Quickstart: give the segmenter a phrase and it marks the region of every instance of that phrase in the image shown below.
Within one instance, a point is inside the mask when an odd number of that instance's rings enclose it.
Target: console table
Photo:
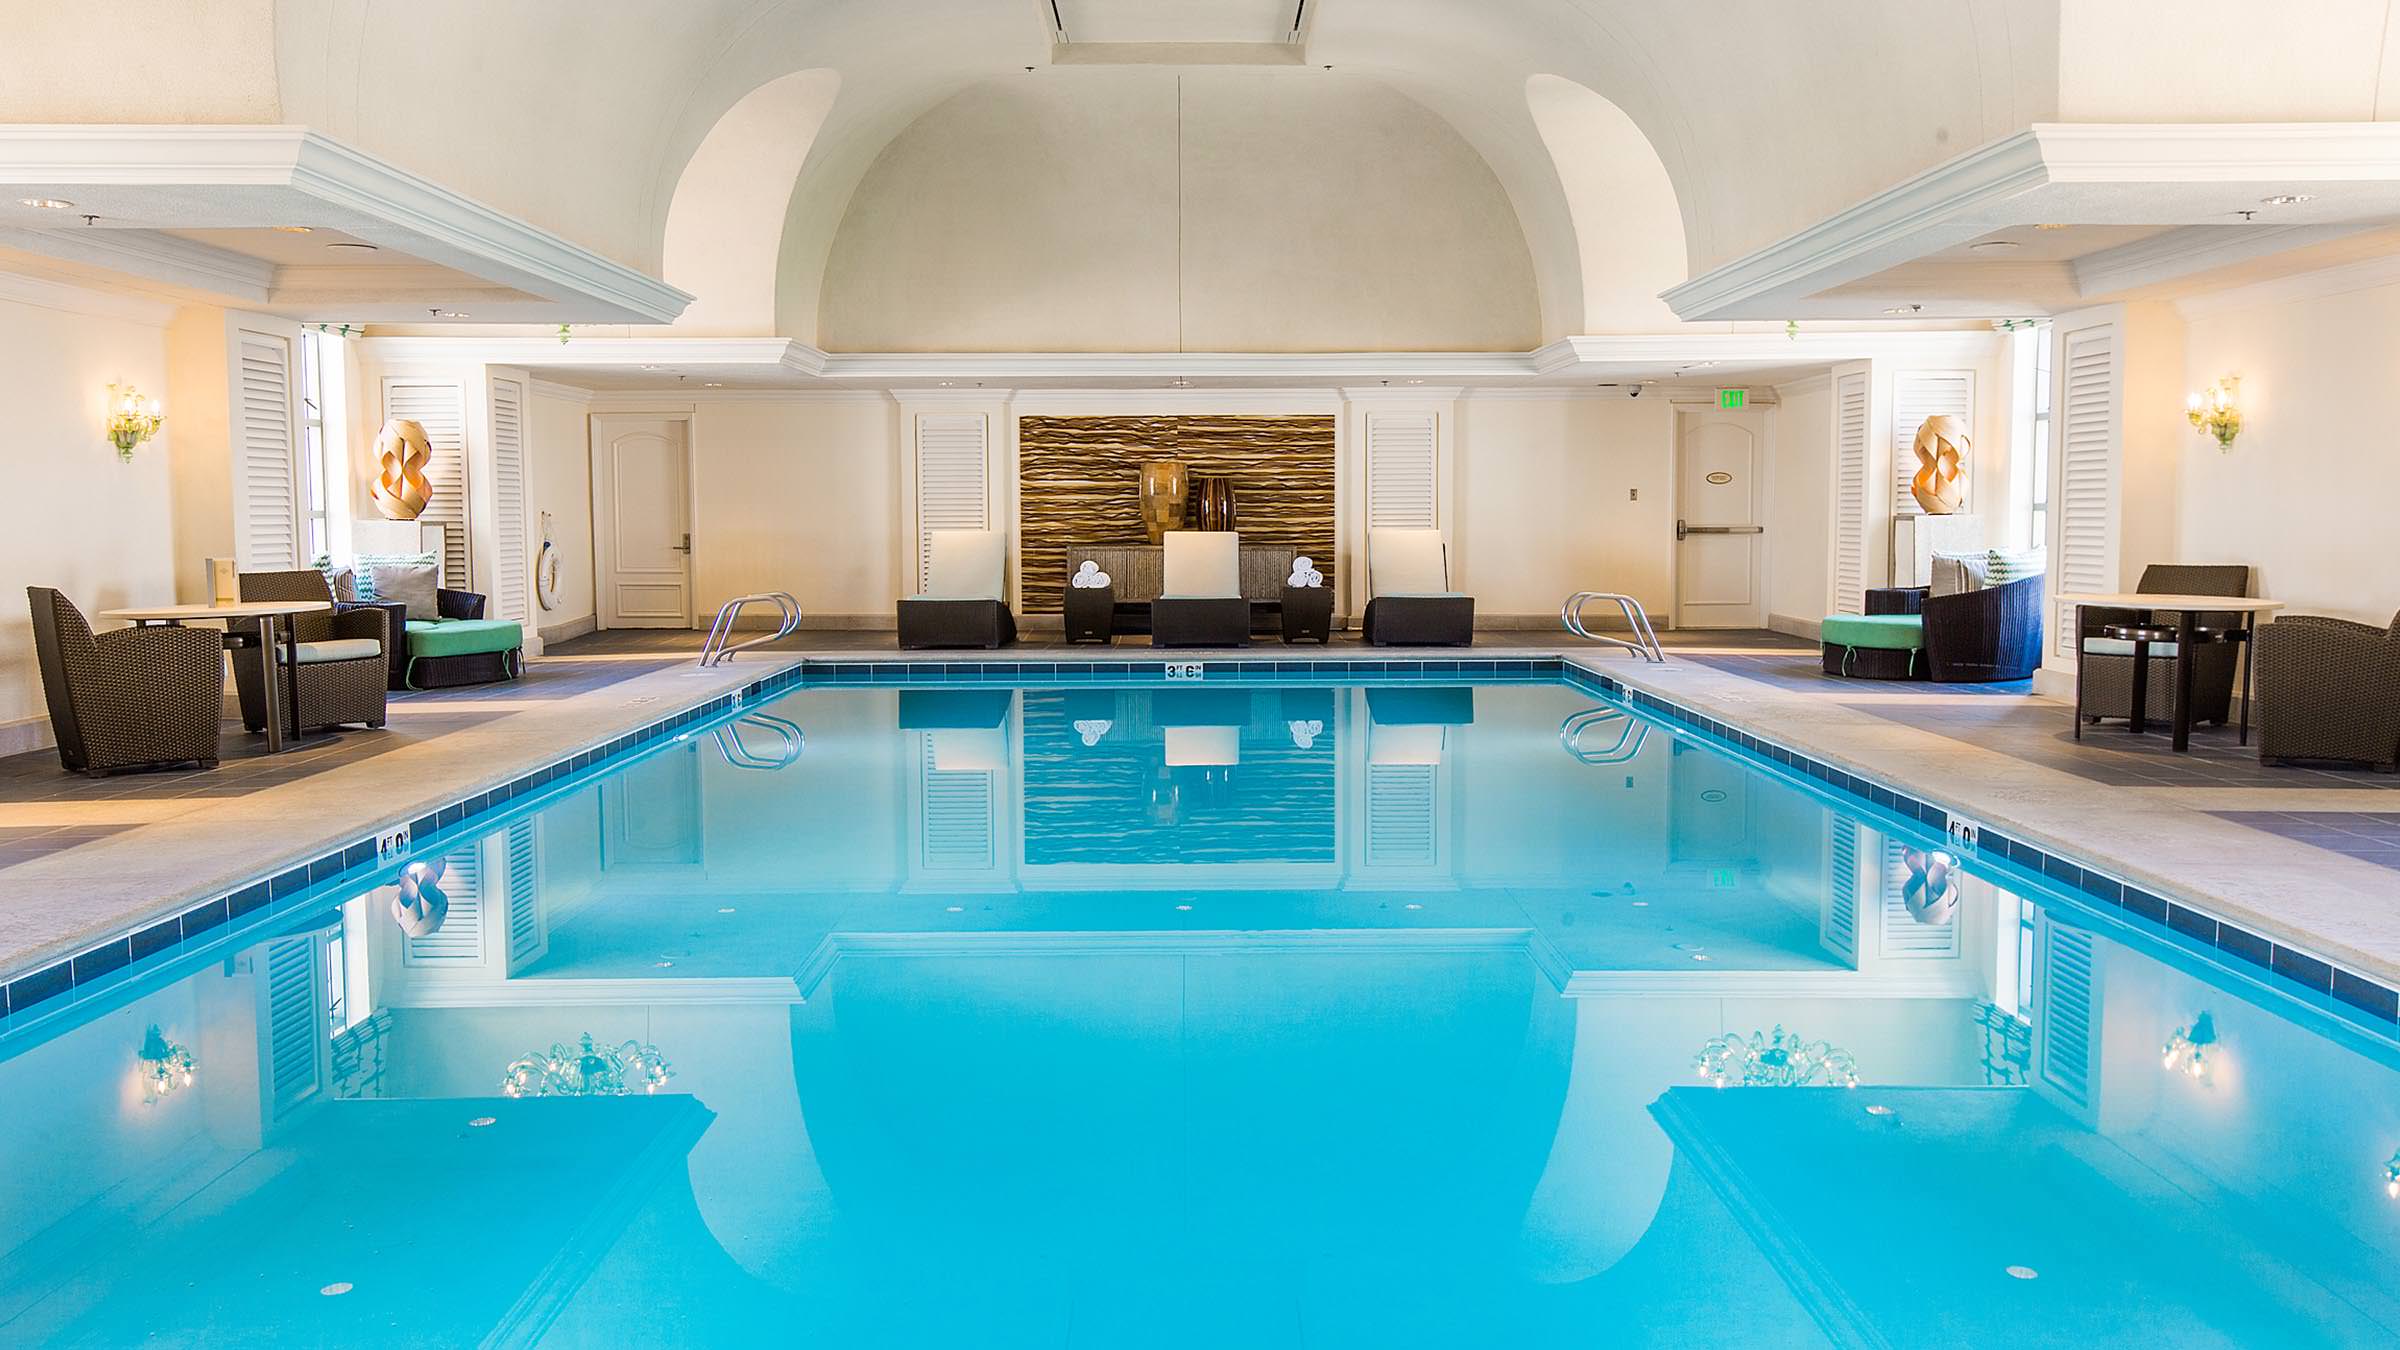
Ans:
[[[1147,628],[1149,602],[1164,593],[1164,546],[1145,544],[1110,544],[1078,547],[1067,551],[1070,567],[1088,558],[1111,577],[1117,615]],[[1279,612],[1284,599],[1285,584],[1299,551],[1291,546],[1242,544],[1238,549],[1239,595],[1251,603],[1254,625],[1261,611]],[[1140,631],[1120,622],[1117,631]]]

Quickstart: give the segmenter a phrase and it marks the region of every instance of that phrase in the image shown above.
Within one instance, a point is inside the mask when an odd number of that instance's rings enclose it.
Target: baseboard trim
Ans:
[[[0,755],[13,755],[54,748],[56,743],[49,719],[45,715],[0,723]]]
[[[536,635],[544,646],[568,641],[598,631],[596,615],[585,615],[554,626],[536,626]]]
[[[1821,620],[1774,614],[1769,614],[1768,627],[1772,631],[1814,642],[1821,640]]]

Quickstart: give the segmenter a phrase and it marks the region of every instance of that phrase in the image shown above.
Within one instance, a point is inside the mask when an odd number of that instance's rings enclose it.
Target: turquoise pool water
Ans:
[[[400,883],[306,894],[0,1032],[0,1344],[785,1344],[809,1346],[2371,1345],[2400,1339],[2400,1212],[2383,1174],[2400,1143],[2400,1059],[2389,1035],[2292,986],[1979,858],[1948,888],[1910,863],[1934,832],[1556,682],[1289,686],[1249,681],[1131,687],[806,688],[499,816],[422,841]]]

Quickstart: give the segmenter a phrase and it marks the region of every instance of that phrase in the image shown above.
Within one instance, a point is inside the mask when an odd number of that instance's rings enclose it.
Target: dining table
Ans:
[[[2171,720],[2173,751],[2184,752],[2189,749],[2194,660],[2189,658],[2203,639],[2241,642],[2242,686],[2239,743],[2247,745],[2255,630],[2259,618],[2285,609],[2284,602],[2259,598],[2213,595],[2069,592],[2057,598],[2075,607],[2076,619],[2073,630],[2078,636],[2078,711],[2075,732],[2081,738],[2081,639],[2084,608],[2099,608],[2132,611],[2136,616],[2134,628],[2130,730],[2134,735],[2147,733],[2149,657],[2151,644],[2176,643],[2174,711]],[[2223,634],[2205,634],[2198,621],[2201,614],[2234,614],[2241,626]],[[2176,617],[2171,639],[2155,618],[2163,611]]]
[[[278,753],[301,738],[297,699],[286,700],[277,673],[276,647],[281,645],[284,664],[296,670],[298,654],[295,628],[291,620],[298,615],[332,610],[331,601],[273,600],[122,607],[99,612],[98,618],[142,625],[180,625],[198,622],[217,622],[225,625],[225,646],[238,653],[251,652],[260,664],[261,701],[267,752]]]

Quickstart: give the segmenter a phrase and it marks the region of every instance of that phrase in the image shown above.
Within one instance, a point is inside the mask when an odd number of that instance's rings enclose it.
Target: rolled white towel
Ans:
[[[1306,573],[1306,585],[1312,588],[1321,588],[1324,583],[1324,576],[1321,571],[1312,567]]]
[[[1295,570],[1286,580],[1286,586],[1294,588],[1312,588],[1321,587],[1323,583],[1323,574],[1313,568]]]
[[[1108,574],[1099,570],[1095,561],[1085,559],[1070,579],[1070,586],[1074,588],[1105,588],[1112,582]]]

